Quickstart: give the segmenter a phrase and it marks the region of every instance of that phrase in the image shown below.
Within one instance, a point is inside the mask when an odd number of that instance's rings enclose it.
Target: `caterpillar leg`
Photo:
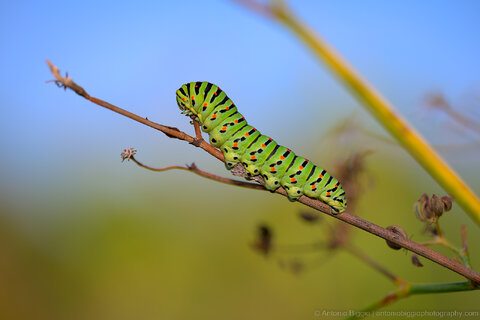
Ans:
[[[281,186],[281,179],[284,175],[289,165],[295,157],[294,153],[285,147],[277,145],[270,155],[267,158],[260,171],[265,181],[265,186],[268,190],[273,191]]]
[[[308,160],[300,156],[295,156],[292,162],[282,178],[280,184],[286,189],[289,200],[294,201],[301,197],[305,193],[303,192],[305,183],[310,172],[314,169],[314,165]]]
[[[329,189],[325,189],[320,196],[320,199],[329,205],[333,208],[335,212],[340,213],[346,210],[346,202],[345,193],[342,188],[339,182],[334,177],[332,183],[326,187]]]
[[[248,125],[243,128],[232,135],[229,140],[222,145],[221,149],[223,153],[225,158],[225,162],[227,169],[231,169],[237,163],[241,162],[241,158],[248,146],[256,139],[261,135],[259,131],[249,125]]]
[[[337,179],[334,178],[325,170],[316,166],[315,167],[304,185],[304,194],[311,198],[318,199],[330,205],[335,213],[340,213],[344,211],[346,207],[345,193]]]
[[[269,137],[264,135],[261,135],[250,145],[246,151],[242,156],[241,161],[245,168],[249,176],[255,176],[261,174],[261,170],[267,158],[273,151],[277,145],[275,141]]]

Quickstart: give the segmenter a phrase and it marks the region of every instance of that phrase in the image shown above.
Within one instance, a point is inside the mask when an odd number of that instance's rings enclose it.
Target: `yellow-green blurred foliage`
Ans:
[[[316,310],[348,310],[360,307],[381,297],[393,287],[389,281],[347,253],[340,251],[331,257],[323,252],[305,254],[293,252],[281,259],[301,261],[308,269],[295,275],[279,267],[277,257],[263,257],[251,248],[257,225],[266,222],[273,230],[275,241],[281,244],[296,244],[309,243],[326,238],[322,224],[334,222],[327,216],[320,226],[307,224],[297,217],[302,206],[272,194],[222,185],[182,171],[161,173],[151,173],[128,163],[117,167],[115,174],[99,165],[84,169],[86,173],[71,182],[69,187],[53,183],[20,195],[3,195],[0,220],[0,313],[3,319],[256,319],[312,319]],[[365,188],[357,206],[359,215],[382,226],[394,224],[404,227],[413,240],[420,241],[428,238],[421,233],[422,226],[412,213],[412,203],[424,192],[442,193],[426,174],[395,146],[379,146],[376,152],[366,158]],[[354,243],[401,278],[421,282],[460,281],[459,276],[423,259],[424,268],[413,267],[407,252],[388,249],[383,240],[355,229],[352,236]],[[478,310],[478,291],[447,294],[416,296],[396,303],[386,310]],[[460,244],[460,226],[466,223],[473,265],[478,268],[480,238],[478,228],[454,204],[454,209],[440,219],[445,233],[453,242]],[[333,152],[328,156],[301,144],[295,147],[333,164],[333,158],[346,156],[350,150]],[[216,159],[206,158],[215,163],[211,167],[222,166]],[[216,172],[228,174],[217,168]]]

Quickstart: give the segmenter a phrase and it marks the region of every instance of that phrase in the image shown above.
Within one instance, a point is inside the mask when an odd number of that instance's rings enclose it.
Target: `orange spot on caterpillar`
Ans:
[[[214,92],[214,95],[217,95],[217,92]]]
[[[225,127],[224,125],[222,128],[223,131],[226,131],[227,129],[226,125]]]
[[[261,145],[262,148],[266,148],[266,145],[264,144]]]
[[[186,98],[184,97],[181,98],[183,99],[181,100],[186,101]]]
[[[303,170],[304,168],[301,164],[299,167],[300,170]]]
[[[269,170],[273,172],[274,171],[276,171],[276,169],[277,168],[273,167]]]
[[[205,103],[202,105],[206,107],[206,106],[209,104]]]
[[[256,158],[255,155],[252,155],[251,158],[251,160],[254,160]]]
[[[238,143],[236,141],[234,144],[233,142],[233,147],[237,147],[238,145]]]
[[[291,182],[295,182],[296,181],[295,177],[294,177],[290,179]]]
[[[335,183],[334,187],[338,187],[337,183],[336,185]]]
[[[249,135],[248,131],[246,134],[245,132],[245,136],[248,137]]]
[[[317,189],[315,185],[312,185],[311,187],[312,191],[315,191]]]
[[[228,105],[225,109],[228,110],[229,110],[229,109]]]
[[[213,114],[212,116],[212,120],[213,119],[217,118],[217,114]]]
[[[284,160],[285,158],[282,154],[280,157],[280,160]]]
[[[238,120],[234,120],[235,123],[238,123]]]
[[[191,99],[194,100],[195,98],[195,96],[192,96]]]
[[[322,178],[324,176],[321,174],[320,173],[319,178]]]
[[[327,192],[326,195],[326,196],[330,196],[331,194],[331,192]]]

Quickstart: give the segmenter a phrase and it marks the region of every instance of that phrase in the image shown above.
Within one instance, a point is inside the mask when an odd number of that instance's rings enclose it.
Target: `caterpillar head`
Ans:
[[[187,116],[196,115],[197,115],[197,113],[194,107],[190,98],[187,93],[188,92],[187,84],[184,84],[183,86],[176,91],[176,97],[177,103],[179,107],[182,112],[182,114],[186,114]]]

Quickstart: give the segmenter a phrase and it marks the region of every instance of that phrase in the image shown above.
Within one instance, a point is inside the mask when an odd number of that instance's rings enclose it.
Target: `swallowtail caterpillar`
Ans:
[[[265,181],[265,187],[272,192],[281,186],[286,190],[289,200],[295,201],[303,194],[311,198],[318,199],[328,204],[334,213],[340,213],[344,211],[347,203],[344,192],[338,180],[333,177],[325,170],[316,166],[308,160],[296,154],[288,148],[279,145],[270,137],[263,135],[246,121],[233,102],[218,86],[208,82],[192,82],[183,85],[176,92],[177,103],[183,114],[196,117],[200,124],[202,131],[209,134],[210,143],[221,150],[224,156],[227,169],[231,169],[236,163],[242,163],[246,170],[248,176],[262,175]]]

